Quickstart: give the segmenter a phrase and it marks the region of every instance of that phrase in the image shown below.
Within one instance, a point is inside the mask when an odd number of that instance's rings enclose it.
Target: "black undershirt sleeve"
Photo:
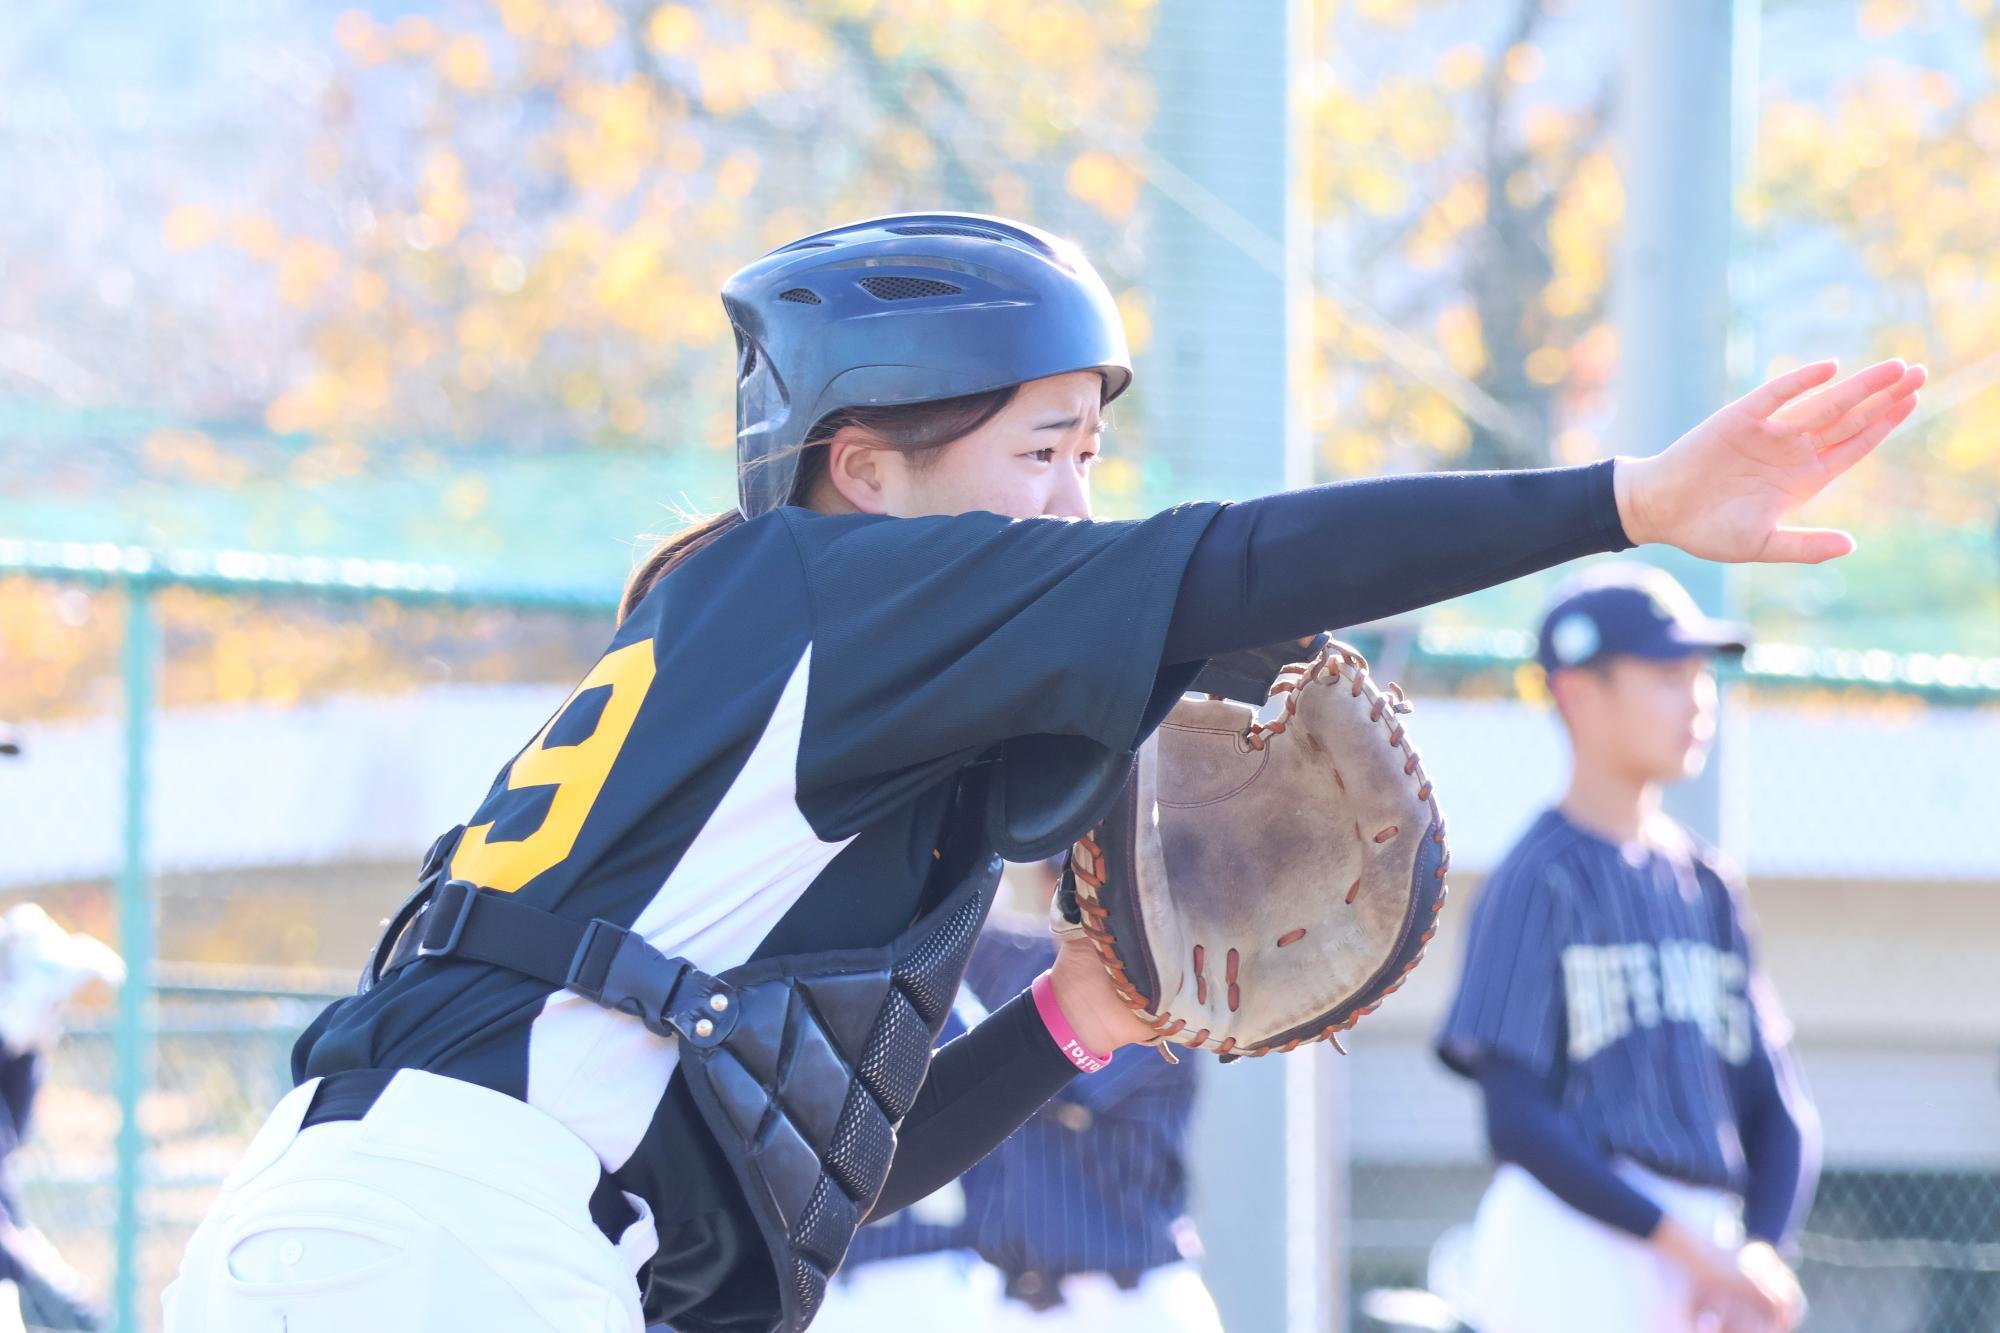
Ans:
[[[1225,506],[1207,527],[1184,572],[1162,661],[1179,663],[1378,619],[1494,585],[1584,555],[1627,548],[1608,461],[1579,467],[1507,472],[1422,474],[1345,482],[1291,491]]]
[[[891,1171],[870,1218],[886,1216],[933,1192],[985,1157],[1078,1073],[1057,1046],[1036,1009],[1030,992],[1025,991],[990,1012],[982,1022],[937,1051],[918,1097],[901,1125]]]
[[[1609,461],[1582,467],[1501,473],[1430,474],[1341,483],[1274,495],[1225,507],[1200,537],[1181,581],[1162,661],[1180,663],[1391,615],[1505,581],[1576,557],[1630,546],[1619,521]],[[891,1173],[870,1216],[885,1216],[927,1195],[985,1156],[1077,1073],[1048,1035],[1026,993],[997,1008],[972,1031],[941,1049],[902,1128]]]

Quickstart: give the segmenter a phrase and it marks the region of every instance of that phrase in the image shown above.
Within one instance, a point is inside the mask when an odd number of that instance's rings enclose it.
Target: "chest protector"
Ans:
[[[776,1265],[783,1309],[776,1331],[803,1330],[820,1305],[824,1288],[887,1179],[898,1126],[914,1102],[1000,877],[1001,862],[995,857],[964,878],[948,896],[889,946],[760,960],[720,975],[736,992],[739,1017],[726,1041],[684,1050],[683,1063],[694,1100],[730,1161]]]

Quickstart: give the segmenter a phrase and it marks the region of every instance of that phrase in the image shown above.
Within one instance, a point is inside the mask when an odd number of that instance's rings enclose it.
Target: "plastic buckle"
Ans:
[[[460,943],[477,896],[476,887],[464,881],[450,880],[439,887],[424,916],[422,924],[423,935],[418,944],[416,952],[418,958],[451,955]],[[439,919],[437,913],[446,913],[449,926],[444,943],[434,947],[427,943],[432,934],[432,922]]]
[[[564,985],[597,1005],[634,1016],[651,1032],[701,1045],[718,1044],[734,1026],[735,1009],[726,985],[700,972],[684,959],[667,957],[632,930],[600,918],[590,921],[570,963]],[[613,932],[618,940],[600,984],[592,987],[580,975],[602,932]],[[691,988],[686,984],[692,977],[698,983]]]

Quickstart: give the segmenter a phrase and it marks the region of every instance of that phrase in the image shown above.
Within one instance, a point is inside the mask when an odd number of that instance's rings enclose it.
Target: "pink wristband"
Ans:
[[[1031,989],[1037,1010],[1046,1028],[1060,1050],[1076,1068],[1085,1073],[1094,1073],[1108,1065],[1113,1058],[1111,1054],[1100,1054],[1090,1051],[1073,1032],[1054,993],[1050,974],[1044,971],[1032,982]]]

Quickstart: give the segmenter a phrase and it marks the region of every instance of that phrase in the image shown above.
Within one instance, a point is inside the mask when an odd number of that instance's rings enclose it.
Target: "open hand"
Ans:
[[[1773,379],[1705,420],[1657,456],[1619,459],[1613,478],[1626,535],[1635,543],[1663,542],[1702,558],[1727,562],[1817,563],[1850,553],[1854,539],[1841,531],[1781,526],[1781,519],[1871,452],[1913,411],[1927,371],[1895,360],[1878,363],[1830,385],[1838,366],[1831,360],[1810,364]]]
[[[1776,1308],[1775,1320],[1767,1326],[1776,1333],[1790,1333],[1803,1318],[1805,1307],[1803,1292],[1795,1274],[1771,1245],[1762,1241],[1752,1241],[1737,1250],[1735,1265],[1738,1271],[1751,1280]],[[1762,1333],[1762,1326],[1751,1324],[1749,1329]]]

